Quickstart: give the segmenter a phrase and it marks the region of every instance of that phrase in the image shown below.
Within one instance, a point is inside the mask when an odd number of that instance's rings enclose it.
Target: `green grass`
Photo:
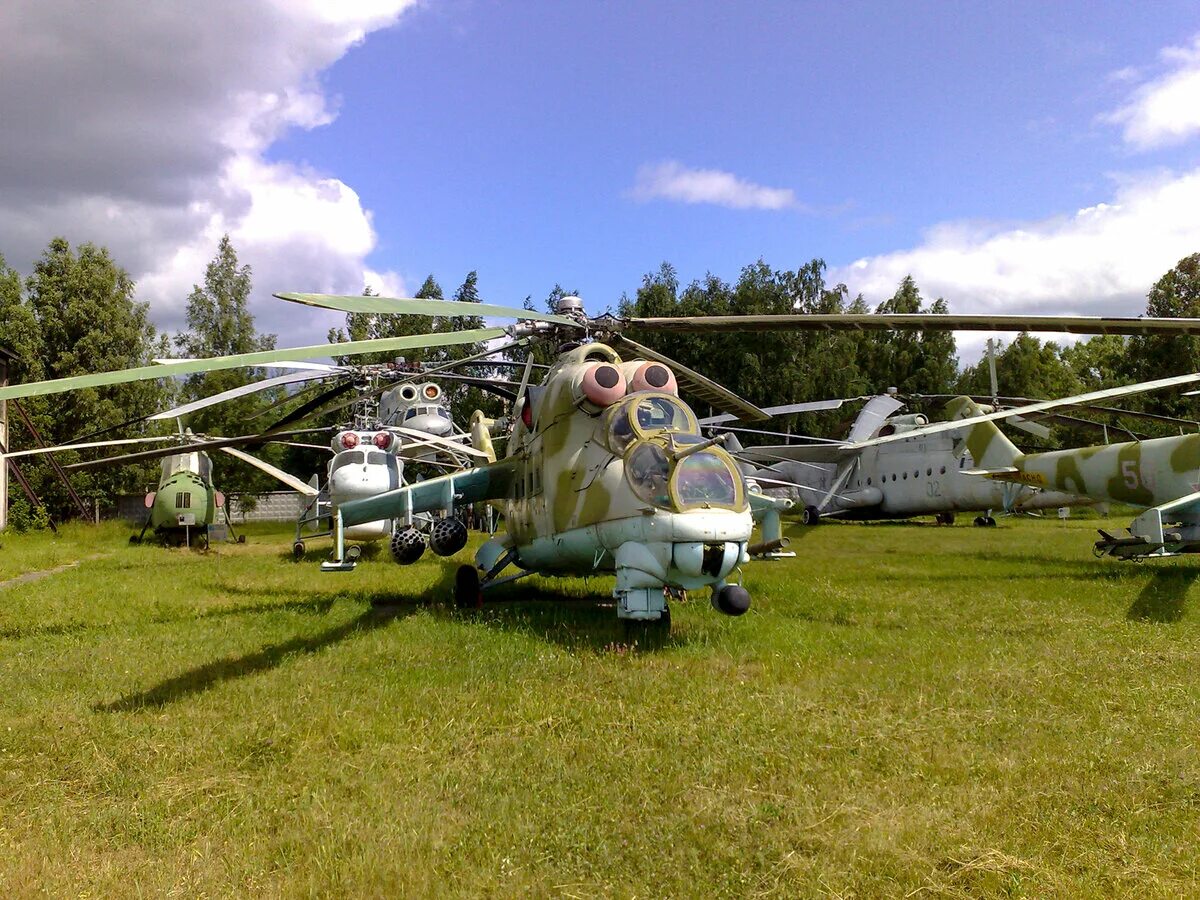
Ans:
[[[609,593],[611,580],[531,581],[508,588],[507,600],[462,616],[424,599],[445,595],[452,566],[432,559],[402,570],[380,553],[350,574],[319,574],[315,547],[307,563],[293,563],[285,530],[255,528],[244,546],[222,545],[209,554],[128,545],[119,526],[2,538],[0,578],[85,558],[78,567],[0,591],[0,891],[5,895],[156,895],[851,896],[1085,896],[1194,894],[1200,861],[1199,616],[1190,596],[1200,560],[1138,566],[1090,557],[1094,522],[1002,521],[1000,528],[829,524],[790,532],[798,559],[745,567],[755,607],[738,621],[720,617],[702,596],[675,607],[673,637],[657,650],[626,647],[611,610],[584,600]]]

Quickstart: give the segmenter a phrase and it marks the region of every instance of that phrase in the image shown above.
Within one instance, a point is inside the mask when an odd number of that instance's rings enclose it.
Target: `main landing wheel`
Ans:
[[[460,609],[474,609],[482,607],[482,594],[479,570],[473,565],[461,565],[457,571],[455,581],[455,606]]]
[[[941,525],[953,525],[955,518],[954,513],[950,512],[938,513],[936,517],[936,522]]]
[[[305,552],[305,545],[303,541],[296,541],[292,548],[293,558],[297,561],[301,560],[304,556]]]
[[[977,527],[996,527],[996,520],[990,516],[980,516],[975,518],[973,524]]]
[[[820,523],[820,512],[816,507],[811,505],[804,508],[801,519],[803,524],[807,526],[814,526]]]

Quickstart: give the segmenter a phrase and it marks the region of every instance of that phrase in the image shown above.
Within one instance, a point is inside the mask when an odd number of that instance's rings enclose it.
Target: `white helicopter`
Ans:
[[[736,449],[737,457],[755,464],[746,476],[762,482],[767,492],[791,497],[803,505],[802,522],[814,526],[824,517],[864,520],[896,519],[933,514],[939,524],[953,524],[956,513],[970,511],[982,513],[974,519],[975,526],[995,526],[992,511],[1029,512],[1092,503],[1087,497],[1025,485],[986,480],[973,476],[976,466],[961,436],[947,431],[926,436],[919,431],[930,422],[924,414],[895,415],[905,404],[893,395],[880,395],[868,400],[858,415],[846,440],[803,444],[779,444]],[[880,445],[869,443],[877,437],[916,431],[914,438]],[[782,487],[767,480],[774,478],[795,486]]]

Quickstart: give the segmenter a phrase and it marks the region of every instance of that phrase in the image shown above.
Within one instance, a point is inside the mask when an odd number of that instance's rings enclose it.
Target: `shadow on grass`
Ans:
[[[1126,616],[1128,620],[1166,624],[1178,621],[1182,618],[1187,594],[1192,584],[1200,574],[1200,569],[1176,567],[1158,569],[1130,606]]]
[[[267,646],[255,652],[232,658],[225,658],[208,663],[171,678],[145,691],[125,696],[116,701],[93,706],[95,712],[128,712],[148,708],[157,708],[203,692],[224,682],[274,669],[290,656],[301,653],[313,653],[340,642],[355,635],[381,627],[401,617],[414,613],[417,608],[394,605],[386,607],[372,607],[353,620],[311,637],[302,637]]]
[[[649,652],[687,644],[686,636],[678,632],[663,634],[654,627],[618,619],[613,598],[604,596],[584,597],[530,585],[523,594],[517,585],[500,593],[487,595],[487,600],[481,609],[452,612],[460,619],[503,631],[525,635],[572,650]]]
[[[82,632],[97,627],[105,627],[101,625],[94,625],[86,623],[67,623],[63,624],[40,626],[36,626],[28,628],[8,628],[0,629],[0,640],[21,640],[33,637],[52,636],[58,636]]]

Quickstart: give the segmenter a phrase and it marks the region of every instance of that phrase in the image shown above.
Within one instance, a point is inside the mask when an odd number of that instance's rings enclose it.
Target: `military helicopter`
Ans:
[[[694,412],[677,397],[681,386],[711,405],[750,421],[766,418],[762,410],[705,377],[623,336],[623,330],[743,331],[822,327],[1064,330],[1127,333],[1200,333],[1200,321],[1187,319],[1102,319],[1000,316],[890,315],[851,316],[793,315],[648,318],[586,317],[578,297],[566,297],[550,314],[477,303],[279,293],[282,299],[345,312],[393,312],[445,317],[461,315],[515,318],[513,326],[261,352],[13,386],[0,391],[0,398],[20,397],[173,374],[268,363],[300,356],[338,355],[509,338],[491,351],[500,352],[547,340],[560,347],[558,359],[539,385],[522,378],[505,456],[497,459],[492,441],[504,428],[477,413],[471,420],[472,443],[490,462],[343,505],[334,514],[335,554],[327,569],[353,568],[345,553],[344,532],[348,526],[387,518],[400,519],[412,541],[414,560],[426,543],[411,525],[414,515],[432,510],[447,513],[433,527],[427,544],[439,555],[451,555],[466,545],[466,529],[452,514],[460,505],[488,500],[504,508],[508,531],[482,544],[473,565],[461,566],[456,577],[456,599],[463,604],[479,603],[484,589],[529,573],[567,574],[614,573],[617,616],[627,621],[670,626],[666,590],[711,588],[714,608],[738,616],[750,607],[750,593],[737,581],[738,566],[749,558],[754,497],[721,436],[702,437]],[[1055,402],[1062,404],[1200,380],[1199,374]],[[940,423],[952,429],[1019,414],[1004,410],[966,422]],[[876,443],[905,438],[905,434],[874,437]],[[513,576],[499,577],[510,564],[520,570]]]
[[[325,524],[341,502],[385,492],[404,483],[404,461],[419,461],[431,466],[461,468],[475,451],[466,445],[469,435],[454,426],[439,383],[413,383],[430,370],[442,378],[480,382],[492,389],[491,382],[443,370],[464,364],[459,360],[434,368],[399,360],[367,365],[333,365],[288,361],[275,365],[297,371],[241,386],[154,414],[149,421],[178,417],[257,392],[310,381],[302,391],[320,390],[320,395],[309,399],[302,393],[286,395],[263,412],[282,404],[306,401],[272,427],[291,424],[305,418],[350,408],[349,421],[327,430],[333,433],[326,447],[305,445],[332,453],[322,475],[314,475],[301,492],[308,499],[298,515],[292,550],[297,561],[306,553],[306,540],[331,535]],[[371,542],[393,536],[392,522],[385,520],[358,525],[345,536],[355,542]],[[348,552],[356,556],[362,551],[353,546]]]
[[[141,543],[150,529],[164,545],[191,546],[194,534],[208,548],[212,529],[223,516],[226,527],[233,533],[225,496],[214,484],[211,456],[200,448],[222,443],[203,438],[181,428],[178,434],[59,445],[9,453],[6,458],[22,457],[61,452],[111,448],[124,445],[163,442],[173,445],[121,456],[100,458],[66,465],[65,470],[88,468],[161,458],[159,479],[156,488],[146,493],[144,503],[148,513],[140,533],[130,537],[130,543]],[[294,489],[308,489],[304,483],[266,462],[241,451],[225,442],[219,449],[272,475]],[[244,542],[244,536],[237,536],[236,542]]]
[[[977,511],[976,526],[994,526],[992,511],[1027,512],[1094,502],[1080,495],[982,479],[962,474],[975,468],[969,452],[961,452],[962,438],[949,432],[881,446],[859,446],[876,435],[912,432],[929,423],[924,413],[894,414],[905,405],[892,395],[873,396],[861,409],[845,441],[774,444],[737,448],[737,458],[755,464],[744,469],[748,478],[779,478],[797,487],[770,489],[771,493],[793,495],[802,505],[802,523],[811,527],[827,517],[861,520],[897,519],[933,514],[939,524],[953,524],[957,512]],[[746,429],[708,425],[706,432],[723,427],[735,433]]]

